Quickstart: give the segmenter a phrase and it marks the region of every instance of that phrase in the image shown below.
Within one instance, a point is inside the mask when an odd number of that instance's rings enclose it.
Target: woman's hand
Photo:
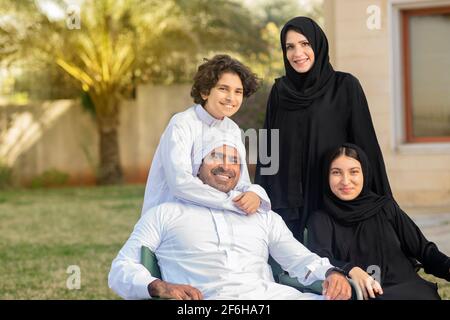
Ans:
[[[349,274],[350,278],[354,280],[360,287],[362,291],[365,300],[368,300],[368,298],[375,298],[375,294],[380,294],[378,295],[384,294],[380,284],[376,280],[363,270],[359,267],[355,267],[350,270]]]
[[[255,213],[260,206],[261,202],[261,200],[259,196],[255,193],[250,191],[246,192],[243,192],[238,196],[233,199],[235,205],[247,214],[251,214]]]

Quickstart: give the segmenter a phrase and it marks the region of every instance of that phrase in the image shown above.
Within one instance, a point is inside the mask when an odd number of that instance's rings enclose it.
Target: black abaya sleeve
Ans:
[[[425,272],[450,281],[450,258],[439,250],[433,242],[428,241],[413,220],[403,211],[399,208],[397,204],[393,203],[393,207],[391,211],[393,215],[395,229],[398,237],[401,243],[402,248],[407,256],[413,257],[423,264]]]
[[[264,124],[263,129],[266,129],[267,131],[266,139],[259,141],[259,147],[263,142],[267,147],[267,154],[270,154],[271,147],[270,142],[271,142],[270,135],[270,130],[272,126],[273,109],[277,102],[276,92],[275,85],[273,85],[268,100],[267,104]],[[255,183],[261,186],[269,193],[269,185],[268,176],[264,175],[261,175],[261,168],[269,165],[261,164],[260,153],[258,151],[257,163],[255,175]],[[263,139],[260,136],[259,139]],[[269,194],[269,197],[273,196]],[[272,197],[270,201],[273,201]]]
[[[375,193],[392,197],[392,194],[388,179],[384,162],[381,150],[379,146],[366,98],[360,83],[355,77],[352,77],[352,90],[351,94],[352,98],[351,120],[349,134],[349,141],[361,147],[367,155],[373,170],[373,184],[372,189]]]
[[[319,256],[328,258],[333,266],[341,268],[348,275],[351,269],[356,266],[354,263],[337,259],[336,254],[333,249],[338,244],[334,236],[334,231],[333,222],[329,215],[322,211],[318,211],[310,216],[307,226],[307,247],[312,251],[319,255]]]

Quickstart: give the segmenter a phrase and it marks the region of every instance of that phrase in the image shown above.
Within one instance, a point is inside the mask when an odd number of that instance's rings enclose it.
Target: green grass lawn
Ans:
[[[144,186],[70,188],[46,190],[26,190],[0,191],[0,299],[114,299],[118,298],[107,286],[107,277],[112,261],[130,234],[135,223],[139,220],[144,190]],[[70,265],[79,265],[81,273],[81,288],[73,290],[67,289],[66,282],[70,274],[65,272]]]
[[[135,223],[139,219],[144,190],[144,186],[125,186],[119,187],[70,188],[43,190],[16,190],[0,191],[0,299],[115,299],[119,298],[107,286],[107,277],[112,261],[130,234]],[[66,273],[67,268],[72,265],[79,266],[81,273],[81,288],[72,290],[67,289],[66,283],[70,274]],[[440,295],[446,299],[450,299],[450,283],[425,274],[428,280],[438,282]]]

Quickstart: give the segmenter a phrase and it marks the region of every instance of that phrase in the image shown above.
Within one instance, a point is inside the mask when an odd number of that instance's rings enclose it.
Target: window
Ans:
[[[404,92],[406,135],[407,142],[450,142],[450,6],[445,7],[407,10],[401,11],[402,17],[404,65]]]

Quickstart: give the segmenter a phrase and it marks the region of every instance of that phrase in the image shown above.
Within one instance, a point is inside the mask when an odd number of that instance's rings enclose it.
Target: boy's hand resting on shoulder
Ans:
[[[251,214],[255,213],[260,206],[261,204],[261,200],[259,196],[255,193],[251,191],[247,191],[242,193],[238,196],[233,199],[233,201],[236,206],[247,214]]]

